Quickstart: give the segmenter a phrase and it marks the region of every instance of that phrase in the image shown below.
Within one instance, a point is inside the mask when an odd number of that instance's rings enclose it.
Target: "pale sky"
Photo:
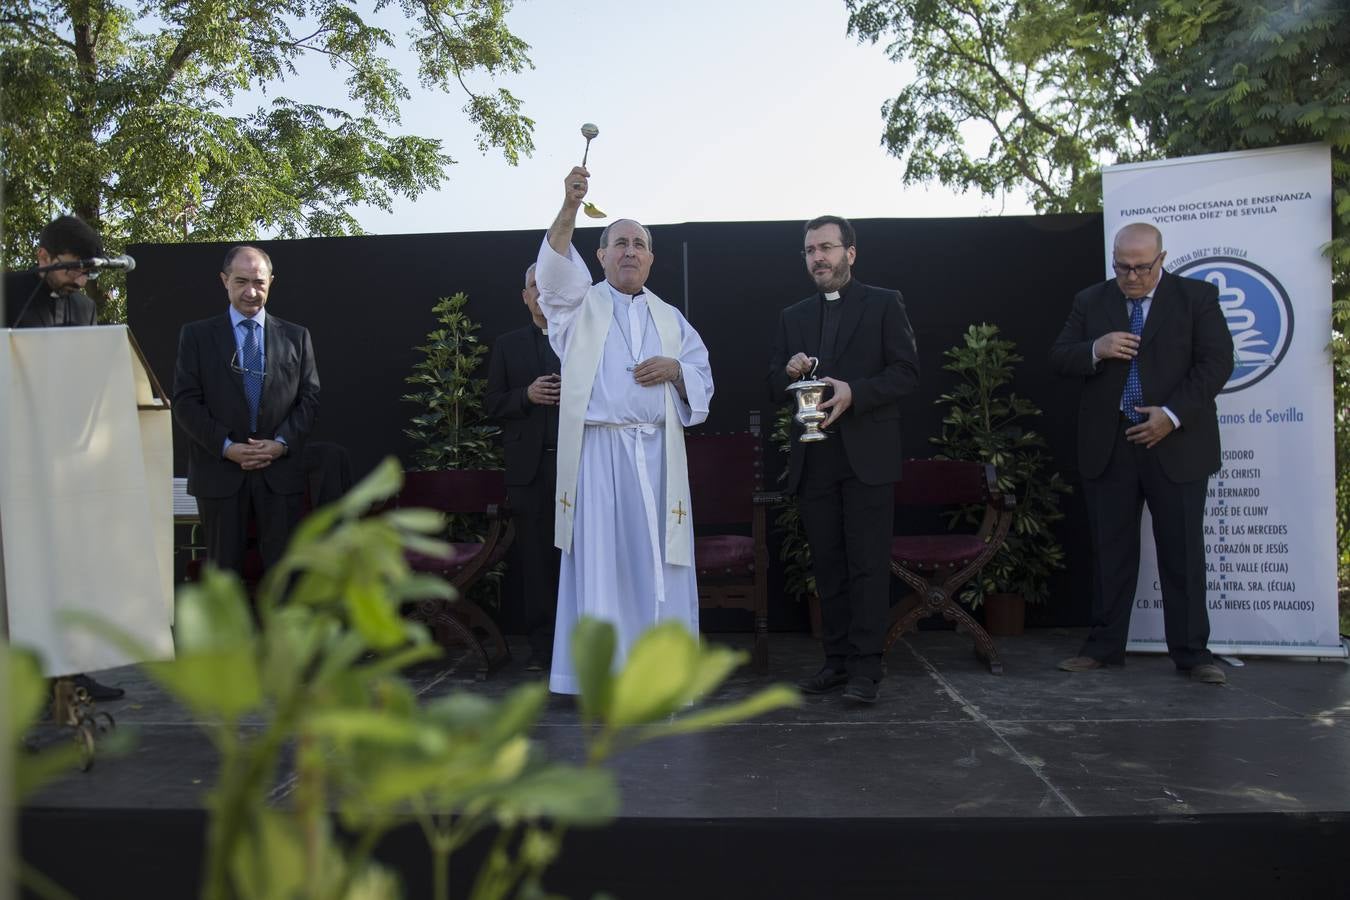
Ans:
[[[512,31],[528,43],[535,68],[498,81],[521,99],[524,113],[536,121],[534,154],[513,168],[497,153],[481,154],[460,108],[462,99],[419,91],[413,58],[395,55],[415,95],[405,108],[403,130],[439,139],[456,162],[442,191],[398,202],[393,214],[370,208],[357,214],[362,226],[373,234],[546,228],[561,203],[563,178],[585,149],[579,126],[589,120],[601,129],[590,151],[591,200],[610,214],[658,224],[692,221],[803,220],[827,212],[854,218],[970,216],[1031,213],[1024,196],[994,199],[901,185],[902,164],[880,147],[882,103],[900,89],[907,70],[886,59],[883,47],[859,43],[846,35],[847,13],[843,0],[792,0],[770,4],[699,0],[677,2],[521,0],[507,16]],[[322,96],[323,85],[341,86],[327,65],[318,65],[281,89],[298,99],[337,103],[338,95]],[[381,23],[403,35],[396,18],[382,17]]]

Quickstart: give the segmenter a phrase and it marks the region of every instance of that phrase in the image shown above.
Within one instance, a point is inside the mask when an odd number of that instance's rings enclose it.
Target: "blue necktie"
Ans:
[[[249,408],[249,420],[250,435],[256,431],[258,414],[262,390],[262,367],[263,363],[261,350],[257,337],[258,322],[246,318],[241,323],[245,328],[245,337],[242,349],[243,384]]]
[[[1135,407],[1143,405],[1143,394],[1139,371],[1138,355],[1131,359],[1121,403],[1123,412],[1131,423],[1137,424],[1143,421],[1143,416],[1135,411]],[[1142,334],[1144,322],[1143,309],[1144,298],[1131,299],[1130,331],[1137,336]]]

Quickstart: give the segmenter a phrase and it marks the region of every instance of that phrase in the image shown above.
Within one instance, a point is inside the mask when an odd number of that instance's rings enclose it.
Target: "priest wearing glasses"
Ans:
[[[915,339],[900,292],[861,283],[851,272],[858,255],[855,228],[841,216],[825,215],[805,223],[802,254],[806,270],[818,291],[781,311],[768,377],[770,396],[778,403],[787,399],[790,382],[811,375],[830,384],[830,395],[819,407],[829,415],[820,426],[830,437],[810,444],[797,440],[802,428],[794,423],[788,466],[788,491],[796,495],[812,557],[822,615],[824,663],[819,671],[798,683],[804,693],[825,694],[840,690],[847,701],[863,704],[876,703],[883,674],[883,649],[888,617],[895,482],[901,478],[901,399],[918,387],[919,368]]]

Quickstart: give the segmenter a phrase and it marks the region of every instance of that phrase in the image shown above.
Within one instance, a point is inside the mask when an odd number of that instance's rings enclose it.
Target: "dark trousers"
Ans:
[[[265,570],[277,563],[284,553],[290,534],[301,517],[303,493],[279,494],[269,489],[262,471],[245,472],[243,486],[237,494],[223,498],[197,498],[207,558],[221,569],[232,569],[242,575],[250,519],[255,522],[258,547]]]
[[[1129,442],[1124,433],[1128,425],[1122,417],[1109,464],[1100,477],[1083,481],[1094,552],[1094,592],[1091,629],[1081,654],[1114,664],[1123,663],[1130,615],[1134,606],[1139,564],[1142,507],[1147,502],[1152,518],[1164,612],[1164,626],[1169,655],[1182,670],[1213,661],[1207,646],[1209,627],[1206,603],[1206,584],[1203,519],[1208,479],[1179,483],[1170,480],[1160,466],[1155,452]]]
[[[546,659],[552,656],[561,552],[554,546],[556,455],[552,452],[544,452],[534,481],[526,485],[508,485],[507,490],[515,527],[515,535],[512,550],[514,563],[518,568],[522,593],[523,621],[532,655]]]
[[[811,551],[821,610],[826,666],[854,675],[880,680],[889,606],[890,553],[894,503],[894,485],[867,485],[858,480],[848,462],[841,437],[837,436],[807,446],[798,494],[801,517]]]

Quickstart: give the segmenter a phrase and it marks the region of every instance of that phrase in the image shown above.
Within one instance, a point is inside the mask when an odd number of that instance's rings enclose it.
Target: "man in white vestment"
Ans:
[[[622,662],[639,633],[659,621],[676,618],[697,633],[698,605],[693,553],[693,532],[683,428],[706,420],[713,391],[707,348],[683,314],[644,288],[653,260],[650,232],[635,220],[616,220],[602,232],[598,254],[606,279],[593,285],[588,267],[571,244],[577,213],[588,190],[588,170],[576,166],[565,180],[565,200],[542,245],[536,267],[539,306],[547,319],[549,340],[562,363],[554,542],[562,551],[556,628],[550,687],[553,692],[575,694],[580,690],[570,654],[571,630],[582,615],[611,622],[618,632],[617,662]]]

